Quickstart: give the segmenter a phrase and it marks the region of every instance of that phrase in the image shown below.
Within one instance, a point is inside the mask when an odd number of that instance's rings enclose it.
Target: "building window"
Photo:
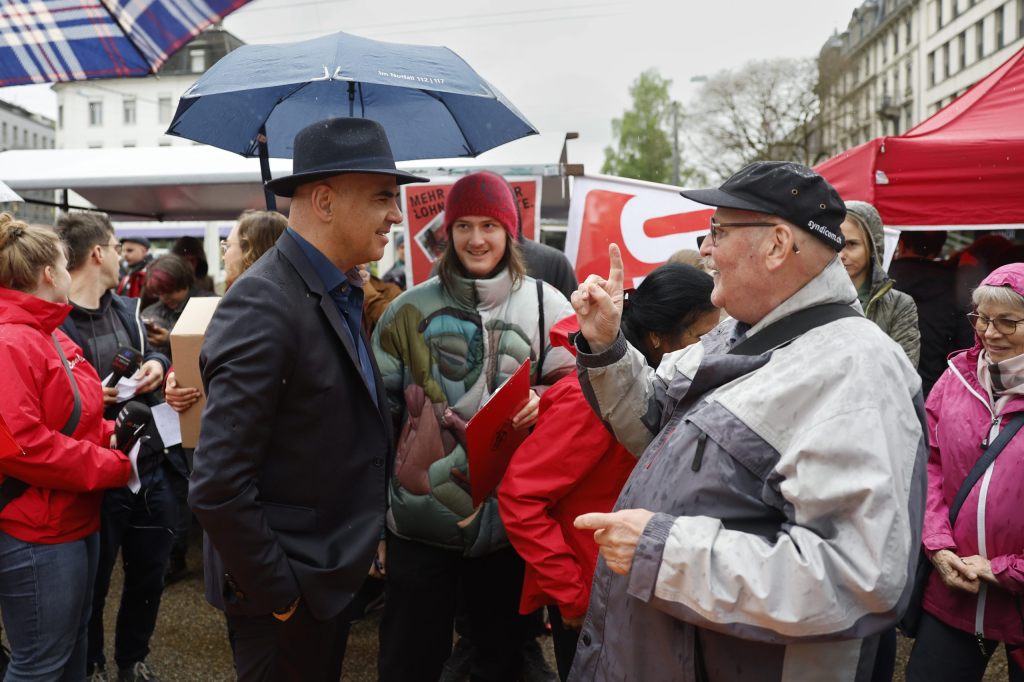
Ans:
[[[58,128],[63,130],[64,124],[64,109],[63,105],[58,105]]]
[[[171,96],[160,96],[158,100],[158,122],[162,124],[171,122]]]
[[[22,136],[22,145],[25,149],[29,147],[29,134],[27,129],[23,129]]]
[[[123,99],[123,123],[126,125],[135,125],[137,120],[137,107],[135,97]]]
[[[14,125],[12,128],[13,139],[12,140],[12,145],[16,147],[18,144],[18,133],[19,131],[18,126]]]
[[[938,0],[935,4],[936,10],[936,31],[942,30],[943,22],[943,6],[944,0]]]
[[[943,63],[944,61],[943,70],[944,78],[947,79],[951,76],[951,51],[950,42],[946,42],[943,46],[942,50],[943,54]]]
[[[967,53],[967,49],[966,30],[958,36],[958,47],[959,69],[962,70],[966,67],[967,61],[966,55]]]
[[[103,146],[102,142],[90,142],[86,145],[90,149],[99,149],[103,147]]]
[[[905,65],[905,95],[911,95],[913,88],[913,75],[912,62],[909,58]]]
[[[956,19],[960,14],[958,5],[959,5],[958,0],[951,0],[951,9],[952,19]]]
[[[195,73],[203,73],[206,68],[206,51],[203,49],[191,49],[189,53],[190,72]]]
[[[91,101],[88,103],[89,121],[89,126],[95,127],[103,125],[103,120],[102,101]]]
[[[905,43],[908,47],[913,42],[912,23],[912,17],[907,17],[905,24]]]
[[[3,121],[2,126],[2,144],[7,146],[8,140],[8,123]]]
[[[165,140],[161,140],[157,143],[159,147],[167,147],[171,146],[171,145],[170,141]]]
[[[1005,45],[1004,27],[1005,19],[1005,4],[995,11],[995,49],[997,50],[1002,49]]]
[[[32,137],[32,148],[34,149],[38,148],[38,134],[33,132]]]
[[[984,48],[984,32],[983,21],[978,21],[975,25],[975,37],[976,61],[983,59],[985,53]]]
[[[123,143],[123,147],[126,148],[132,148],[136,147],[136,142],[134,141],[124,141]]]

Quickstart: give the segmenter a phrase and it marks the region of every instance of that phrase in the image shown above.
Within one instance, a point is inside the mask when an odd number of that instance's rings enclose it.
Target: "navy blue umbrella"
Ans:
[[[380,122],[386,130],[396,160],[467,157],[538,132],[506,98],[448,48],[383,42],[341,33],[288,44],[242,46],[224,57],[183,94],[168,133],[251,157],[292,158],[293,139],[298,131],[313,122],[339,116],[366,117]],[[264,163],[264,180],[269,179],[268,164]]]

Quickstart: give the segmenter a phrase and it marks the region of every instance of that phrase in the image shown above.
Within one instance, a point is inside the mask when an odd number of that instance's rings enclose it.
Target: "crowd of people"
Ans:
[[[432,278],[408,287],[398,273],[372,274],[401,215],[398,186],[426,180],[398,170],[382,127],[371,120],[340,118],[309,125],[295,137],[293,174],[268,182],[268,189],[291,200],[288,218],[270,211],[245,211],[221,245],[227,287],[207,330],[200,359],[203,386],[183,386],[174,372],[169,336],[191,297],[214,295],[201,242],[187,237],[156,259],[145,237],[118,239],[107,216],[93,212],[66,213],[51,229],[0,215],[0,413],[22,451],[0,459],[0,613],[11,650],[5,680],[157,680],[146,660],[165,584],[182,577],[193,512],[203,530],[205,598],[223,613],[239,680],[339,680],[350,626],[366,607],[368,589],[383,591],[377,674],[382,681],[647,680],[892,680],[897,626],[916,638],[905,673],[907,680],[980,680],[997,646],[1005,645],[1010,680],[1024,680],[1024,528],[1015,518],[1024,448],[1014,436],[1024,419],[1024,270],[1009,242],[991,235],[944,259],[945,233],[906,233],[887,269],[882,218],[870,203],[845,200],[813,170],[788,162],[755,162],[713,189],[683,191],[684,197],[715,209],[699,251],[680,252],[627,288],[617,245],[609,245],[610,270],[578,283],[564,254],[523,237],[519,203],[506,179],[485,170],[461,178],[446,192],[443,250]],[[497,487],[475,502],[466,425],[525,361],[531,362],[528,396],[508,416],[507,428],[524,434]],[[134,447],[121,442],[128,401],[184,413],[206,395],[197,448],[166,443],[153,423]],[[117,614],[103,613],[118,553],[125,573]],[[552,634],[557,672],[540,663],[536,637]],[[126,348],[136,357],[127,391],[116,372]],[[103,617],[116,619],[112,662],[107,660]]]

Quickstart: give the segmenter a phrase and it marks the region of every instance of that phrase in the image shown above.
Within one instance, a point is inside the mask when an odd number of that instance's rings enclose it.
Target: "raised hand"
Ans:
[[[609,347],[618,336],[623,305],[623,266],[619,247],[614,243],[609,245],[610,270],[607,279],[592,274],[572,293],[571,302],[576,313],[582,334],[595,353],[601,352]]]

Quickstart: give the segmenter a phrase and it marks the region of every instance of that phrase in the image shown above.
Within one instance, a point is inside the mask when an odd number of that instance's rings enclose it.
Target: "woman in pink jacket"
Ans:
[[[928,467],[928,494],[922,542],[935,567],[924,592],[924,613],[907,670],[908,682],[966,681],[981,680],[990,658],[1000,641],[1008,650],[1010,681],[1024,680],[1020,662],[1024,644],[1024,524],[1021,513],[1024,490],[1024,431],[1013,437],[971,489],[951,527],[948,511],[969,471],[1011,417],[1024,411],[1024,264],[1016,263],[994,270],[973,293],[974,311],[968,316],[976,332],[975,346],[950,358],[948,366],[928,398],[927,409],[931,450]]]

